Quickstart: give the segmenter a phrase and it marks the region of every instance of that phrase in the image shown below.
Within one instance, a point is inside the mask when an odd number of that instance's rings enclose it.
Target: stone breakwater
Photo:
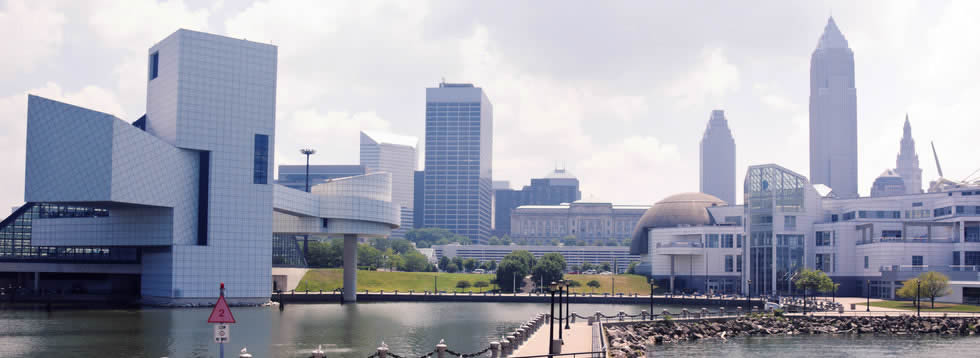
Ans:
[[[903,316],[868,317],[803,317],[799,316],[779,317],[766,316],[762,317],[743,317],[732,319],[686,320],[630,322],[605,324],[609,349],[611,357],[644,357],[648,345],[707,339],[724,339],[741,336],[835,334],[910,335],[974,336],[980,334],[980,318],[972,317],[919,317],[903,315]]]

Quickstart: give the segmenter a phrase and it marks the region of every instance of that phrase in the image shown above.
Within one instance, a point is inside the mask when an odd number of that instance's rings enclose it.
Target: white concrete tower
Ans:
[[[735,171],[735,143],[723,110],[713,110],[700,144],[700,192],[712,195],[723,200],[730,205],[735,205],[735,190],[736,186]]]
[[[810,87],[810,179],[813,184],[823,184],[829,186],[840,198],[858,197],[858,178],[856,98],[855,77],[853,53],[847,42],[831,16],[811,58]]]
[[[915,194],[922,193],[922,171],[919,166],[918,156],[915,149],[915,142],[911,135],[911,128],[909,119],[907,113],[906,116],[900,150],[896,162],[896,172],[904,179],[906,194]]]
[[[391,174],[392,182],[392,202],[400,207],[401,217],[401,227],[392,231],[392,237],[399,238],[404,238],[404,234],[414,226],[414,181],[417,158],[417,147],[419,141],[417,137],[405,136],[388,133],[371,131],[360,131],[360,164],[364,166],[367,173],[387,172]]]

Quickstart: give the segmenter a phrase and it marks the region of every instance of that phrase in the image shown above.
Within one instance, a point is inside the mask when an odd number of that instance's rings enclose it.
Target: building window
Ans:
[[[936,217],[944,216],[953,214],[952,213],[952,207],[945,207],[941,208],[937,208],[932,211],[934,211],[933,216]]]
[[[901,238],[902,236],[902,231],[900,230],[882,230],[882,237],[887,238]]]
[[[784,230],[796,230],[796,216],[784,216]]]
[[[737,248],[742,248],[743,244],[743,235],[741,234],[737,234],[736,236],[736,240]]]
[[[717,234],[707,234],[707,247],[710,248],[718,248],[719,246],[719,235]]]
[[[832,214],[831,217],[831,222],[838,222],[839,220],[839,216],[836,214]]]
[[[868,269],[869,267],[869,258],[868,256],[864,256],[864,269]]]
[[[832,246],[832,235],[830,231],[816,231],[815,246]]]
[[[734,272],[734,262],[733,255],[726,255],[725,258],[725,272]]]
[[[155,52],[149,55],[149,80],[152,80],[158,77],[159,53]]]
[[[964,254],[964,264],[970,266],[975,266],[980,265],[980,251],[965,251]]]
[[[254,153],[253,182],[255,184],[267,184],[268,182],[269,136],[261,134],[255,134]]]
[[[732,234],[722,234],[721,237],[721,247],[724,248],[733,248],[734,246],[734,238],[733,240],[734,235]]]
[[[952,251],[953,259],[952,261],[954,266],[957,266],[961,264],[960,256],[960,252],[958,251]]]
[[[912,265],[915,266],[922,266],[923,264],[923,256],[912,256]]]
[[[738,255],[736,256],[737,260],[736,267],[737,272],[742,272],[742,266],[743,264],[742,255]]]
[[[844,213],[843,217],[843,221],[847,221],[852,220],[855,218],[855,212],[847,212],[849,213]]]

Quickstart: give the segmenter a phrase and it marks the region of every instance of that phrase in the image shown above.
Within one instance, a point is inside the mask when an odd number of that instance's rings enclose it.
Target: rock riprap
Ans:
[[[609,349],[611,357],[639,357],[644,356],[649,345],[708,339],[724,339],[741,336],[835,334],[910,335],[971,336],[980,334],[980,318],[972,317],[919,317],[903,315],[899,316],[867,317],[827,316],[808,317],[794,316],[783,317],[761,316],[726,319],[691,320],[671,320],[613,323],[605,325]]]

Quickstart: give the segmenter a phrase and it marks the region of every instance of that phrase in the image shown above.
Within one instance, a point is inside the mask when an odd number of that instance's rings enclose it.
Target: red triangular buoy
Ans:
[[[208,319],[208,323],[236,323],[231,311],[225,300],[223,295],[220,296],[213,309]]]

